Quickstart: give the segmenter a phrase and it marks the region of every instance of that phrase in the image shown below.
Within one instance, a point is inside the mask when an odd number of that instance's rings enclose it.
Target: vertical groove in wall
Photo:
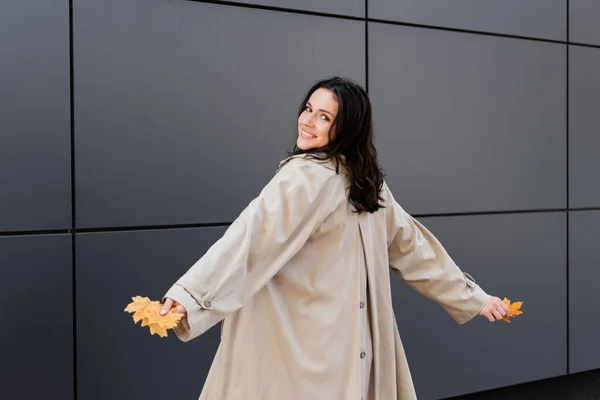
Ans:
[[[365,89],[368,94],[369,90],[369,72],[368,68],[369,62],[368,63],[369,56],[368,47],[369,49],[368,40],[368,0],[365,0]]]
[[[570,329],[569,298],[570,294],[569,287],[569,229],[570,222],[569,219],[570,213],[569,206],[570,208],[569,199],[570,194],[569,187],[569,62],[569,42],[570,38],[569,33],[569,6],[570,8],[569,0],[566,0],[566,84],[566,209],[567,207],[566,216],[566,320],[566,366],[567,374],[570,374],[570,352],[569,346],[570,340],[569,333]]]
[[[73,38],[73,0],[69,0],[69,58],[70,80],[70,130],[71,152],[71,225],[72,253],[72,292],[73,334],[72,338],[73,342],[73,395],[75,400],[78,399],[77,351],[77,330],[76,307],[76,238],[75,234],[76,222],[75,202],[76,198],[75,193],[75,149],[74,145],[75,141],[74,134],[74,97]]]

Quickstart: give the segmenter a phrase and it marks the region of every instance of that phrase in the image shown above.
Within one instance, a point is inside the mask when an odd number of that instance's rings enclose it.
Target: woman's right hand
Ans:
[[[173,307],[173,305],[177,304],[177,307],[176,308],[173,312],[177,313],[184,314],[184,318],[187,314],[187,312],[185,308],[180,304],[178,304],[172,299],[170,298],[166,298],[165,302],[162,308],[161,309],[160,314],[163,315],[167,314],[169,310]]]
[[[509,307],[501,300],[498,297],[492,296],[487,304],[479,314],[487,318],[490,322],[494,322],[500,320],[509,313]]]

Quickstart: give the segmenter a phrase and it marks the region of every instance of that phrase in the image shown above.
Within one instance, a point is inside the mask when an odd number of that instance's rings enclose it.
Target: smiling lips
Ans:
[[[301,130],[301,137],[305,138],[310,139],[316,138],[316,136],[309,133],[303,130]]]

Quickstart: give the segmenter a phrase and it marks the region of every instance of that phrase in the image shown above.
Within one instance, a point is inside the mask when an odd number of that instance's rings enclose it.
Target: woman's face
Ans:
[[[310,97],[307,103],[304,110],[298,119],[298,132],[297,147],[302,150],[306,150],[324,147],[330,142],[329,131],[336,116],[338,111],[338,103],[334,96],[333,92],[319,87]]]

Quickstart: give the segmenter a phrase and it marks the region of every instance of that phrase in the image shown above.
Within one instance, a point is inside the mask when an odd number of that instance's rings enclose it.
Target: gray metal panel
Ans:
[[[600,25],[598,22],[600,19],[600,2],[596,0],[569,0],[569,41],[573,42],[600,45]]]
[[[133,296],[141,295],[159,301],[169,288],[224,232],[225,228],[188,229],[77,234],[77,312],[79,400],[136,399],[156,400],[165,399],[196,399],[201,390],[220,339],[220,323],[205,334],[189,343],[181,343],[170,330],[166,339],[151,335],[148,328],[134,323],[130,314],[123,311]]]
[[[597,250],[600,233],[600,211],[579,211],[570,213],[569,224],[569,352],[570,372],[573,373],[600,368],[600,347],[598,343],[600,328],[600,319],[598,293],[598,284],[600,280],[600,255]]]
[[[373,107],[376,141],[391,188],[398,194],[399,200],[412,214],[554,208],[563,208],[566,204],[566,55],[565,45],[380,24],[369,24],[369,86]]]
[[[317,80],[337,73],[365,83],[365,32],[363,22],[191,2],[165,2],[161,0],[80,0],[75,3],[74,24],[75,83],[77,134],[76,146],[78,227],[168,224],[196,222],[230,222],[254,198],[273,175],[279,162],[294,145],[296,134],[296,113],[306,91]]]
[[[565,0],[453,0],[369,0],[368,13],[369,18],[379,19],[453,28],[558,40],[566,41],[566,25],[567,17]]]
[[[2,371],[0,377],[1,398],[6,400],[19,399],[73,399],[73,355],[72,244],[70,235],[10,236],[0,237],[0,299],[3,306],[0,315],[3,328],[0,333],[0,359],[2,363]]]
[[[459,325],[435,303],[418,294],[393,275],[392,280],[394,307],[400,331],[417,391],[419,400],[438,399],[566,374],[567,325],[566,301],[566,215],[562,213],[537,213],[425,218],[421,221],[441,242],[462,270],[471,274],[487,293],[514,301],[523,301],[523,314],[506,323],[501,321],[492,324],[479,315],[465,325]]]
[[[590,372],[573,375],[566,375],[559,377],[550,379],[546,379],[525,384],[517,385],[483,392],[479,392],[468,395],[450,398],[453,400],[536,400],[540,399],[547,400],[592,400],[598,397],[598,383],[600,380],[600,370],[590,371]]]
[[[69,71],[69,0],[3,0],[0,9],[0,193],[0,231],[63,229],[71,226],[70,157],[70,94]]]
[[[238,0],[237,3],[242,3],[267,6],[279,7],[283,8],[317,12],[339,15],[345,15],[365,18],[365,0],[305,0],[301,1],[295,0]]]
[[[570,46],[569,54],[569,185],[570,207],[600,207],[600,188],[598,184],[598,176],[600,172],[600,158],[597,153],[600,146],[600,115],[598,111],[598,98],[600,94],[600,49]]]

